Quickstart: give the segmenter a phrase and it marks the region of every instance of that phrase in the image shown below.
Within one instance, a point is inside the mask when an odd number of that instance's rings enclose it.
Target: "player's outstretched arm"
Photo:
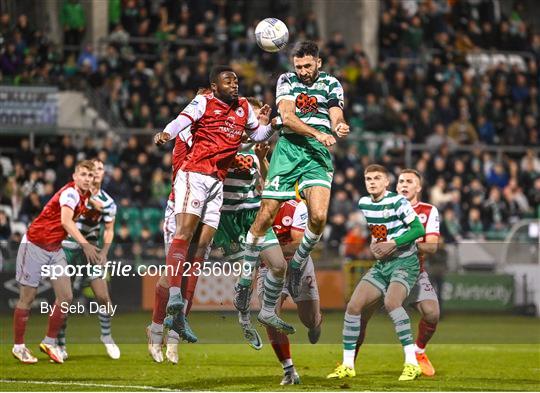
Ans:
[[[66,206],[61,206],[61,223],[64,228],[68,234],[80,244],[84,252],[88,259],[92,263],[99,263],[99,249],[88,242],[81,233],[77,227],[73,219],[74,215],[74,211],[70,207]]]
[[[313,137],[326,146],[330,146],[336,143],[334,136],[322,132],[302,122],[295,114],[295,103],[292,101],[283,99],[278,102],[278,109],[284,126],[296,133],[304,136]]]

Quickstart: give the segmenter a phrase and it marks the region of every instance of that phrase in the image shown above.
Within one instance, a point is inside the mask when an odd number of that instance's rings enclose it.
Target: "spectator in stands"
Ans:
[[[450,208],[446,208],[443,213],[443,217],[441,223],[441,235],[443,238],[445,243],[455,243],[462,239],[462,235],[463,231],[461,225],[455,215],[454,210]]]
[[[488,199],[484,202],[483,211],[483,219],[486,229],[496,232],[501,232],[507,228],[509,213],[507,204],[501,197],[501,192],[499,188],[495,186],[490,188]]]
[[[10,221],[6,213],[2,210],[0,210],[0,242],[8,241],[9,240],[11,236],[11,232]]]
[[[83,39],[86,28],[86,19],[83,7],[79,0],[64,0],[64,2],[61,11],[61,21],[64,31],[64,45],[70,46],[79,47]],[[73,49],[69,48],[68,52],[78,53],[78,49]]]
[[[481,213],[479,209],[475,207],[470,209],[468,213],[468,218],[464,227],[465,231],[465,238],[470,239],[481,240],[485,240],[484,234],[485,230],[481,218]]]
[[[449,125],[448,132],[448,136],[452,139],[459,145],[472,144],[476,143],[478,140],[478,136],[475,129],[473,125],[470,121],[470,117],[469,113],[467,109],[461,109],[458,118]]]

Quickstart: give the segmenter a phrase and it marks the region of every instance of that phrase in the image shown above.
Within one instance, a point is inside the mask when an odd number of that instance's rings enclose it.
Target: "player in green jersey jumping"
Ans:
[[[343,362],[326,378],[337,378],[352,377],[356,375],[354,367],[355,350],[361,327],[361,312],[368,309],[382,297],[384,297],[384,305],[395,326],[395,330],[404,350],[405,360],[404,368],[399,380],[404,381],[415,380],[422,372],[417,361],[409,316],[402,305],[416,282],[420,269],[416,239],[425,235],[425,230],[409,201],[403,196],[386,190],[389,185],[388,171],[381,165],[370,165],[364,171],[365,183],[369,196],[362,197],[359,202],[359,207],[365,217],[371,231],[372,241],[371,249],[377,260],[376,264],[365,274],[355,289],[347,306],[344,319],[343,336]]]
[[[312,42],[306,41],[297,43],[294,49],[292,58],[295,72],[283,73],[279,78],[276,90],[276,102],[282,123],[282,132],[271,158],[269,171],[262,196],[261,207],[254,222],[246,236],[246,248],[244,254],[244,261],[255,267],[258,261],[267,230],[271,227],[282,201],[295,198],[295,185],[297,182],[299,191],[306,201],[309,220],[301,242],[290,262],[290,283],[289,290],[292,296],[297,296],[306,260],[321,237],[326,222],[333,171],[332,157],[327,148],[337,142],[331,132],[342,138],[348,134],[349,128],[343,116],[343,90],[338,80],[332,76],[320,70],[322,64],[317,45]],[[273,327],[289,334],[294,332],[294,328],[278,318],[275,311],[275,306],[284,283],[285,270],[275,271],[266,275],[265,294],[268,294],[269,301],[264,303],[258,318],[262,324]],[[239,311],[246,311],[249,307],[252,278],[250,274],[253,268],[245,271],[236,286],[234,304]],[[286,261],[281,254],[280,259]]]

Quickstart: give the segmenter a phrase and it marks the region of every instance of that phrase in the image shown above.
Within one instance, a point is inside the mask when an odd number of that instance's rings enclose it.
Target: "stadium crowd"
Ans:
[[[392,168],[394,175],[405,165],[405,139],[425,146],[414,153],[412,161],[425,178],[424,199],[439,207],[444,240],[451,243],[463,238],[501,238],[518,218],[535,214],[540,206],[540,159],[535,152],[499,154],[485,150],[485,146],[509,145],[539,147],[540,88],[540,34],[525,22],[523,6],[517,1],[510,15],[499,15],[492,1],[458,1],[451,7],[442,1],[402,2],[394,0],[381,3],[379,61],[373,66],[360,44],[346,46],[343,34],[337,30],[326,42],[322,40],[314,13],[284,17],[293,41],[310,38],[320,43],[323,68],[338,77],[346,91],[346,115],[352,127],[353,138],[337,147],[333,191],[326,242],[346,245],[344,253],[354,257],[364,252],[365,235],[357,218],[355,202],[364,191],[362,171],[369,161],[378,161]],[[25,14],[12,21],[7,13],[0,15],[1,53],[0,57],[1,83],[8,84],[49,84],[69,88],[93,88],[110,109],[117,121],[127,127],[160,130],[190,100],[198,87],[206,86],[209,68],[215,61],[231,63],[241,79],[241,92],[273,103],[275,78],[289,67],[286,51],[272,55],[256,48],[253,32],[258,20],[245,20],[246,13],[225,1],[170,1],[152,2],[132,0],[110,1],[110,36],[98,49],[86,44],[77,49],[82,40],[86,22],[77,1],[68,0],[62,12],[67,49],[63,51],[42,32],[34,29]],[[73,137],[65,136],[56,141],[49,138],[32,151],[28,140],[23,138],[17,155],[2,157],[0,205],[10,206],[10,215],[0,212],[0,240],[18,241],[20,234],[11,233],[9,219],[28,224],[56,189],[68,181],[76,160],[97,155],[106,163],[105,187],[122,209],[163,208],[170,186],[171,153],[152,147],[149,137],[130,137],[125,144],[110,136],[97,146],[91,136],[74,144]],[[159,253],[160,236],[157,230],[140,224],[135,232],[121,213],[117,228],[119,242],[135,241],[135,246],[115,252],[133,253],[144,259],[146,252]],[[466,57],[484,50],[524,51],[522,64],[497,63],[479,71]],[[393,135],[368,142],[354,137]]]

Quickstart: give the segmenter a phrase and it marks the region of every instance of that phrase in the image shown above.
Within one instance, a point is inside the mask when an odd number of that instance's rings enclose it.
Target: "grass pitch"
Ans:
[[[113,334],[122,351],[121,360],[109,360],[99,339],[99,325],[96,316],[79,316],[70,318],[67,335],[69,358],[63,365],[51,364],[37,348],[46,325],[46,317],[33,313],[27,332],[27,344],[40,359],[36,365],[21,365],[11,357],[11,315],[1,315],[0,391],[140,391],[185,390],[250,391],[336,391],[340,390],[435,391],[510,391],[540,391],[540,324],[539,319],[501,315],[448,315],[441,321],[439,328],[428,349],[429,356],[436,369],[436,376],[405,383],[396,381],[402,370],[403,356],[388,316],[378,315],[370,322],[366,344],[361,350],[356,369],[357,378],[340,380],[326,380],[325,377],[341,359],[341,343],[342,313],[325,313],[321,343],[314,345],[307,344],[306,331],[291,312],[285,315],[286,321],[294,321],[298,332],[291,337],[293,360],[302,380],[302,385],[280,387],[281,367],[267,343],[261,351],[255,351],[243,343],[234,315],[227,313],[194,313],[191,319],[192,326],[200,338],[201,343],[181,345],[179,365],[153,363],[146,351],[144,330],[149,318],[149,313],[124,314],[113,318]],[[264,329],[259,327],[259,332],[264,335]]]

